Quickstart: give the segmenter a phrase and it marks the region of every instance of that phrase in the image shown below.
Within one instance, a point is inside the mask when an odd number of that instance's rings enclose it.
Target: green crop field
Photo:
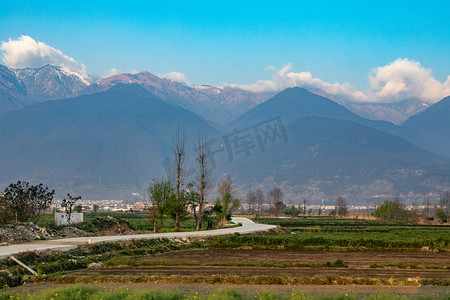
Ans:
[[[396,295],[378,294],[370,295],[359,297],[355,295],[343,294],[322,296],[318,295],[309,295],[298,289],[293,289],[288,293],[279,293],[271,291],[263,291],[252,293],[247,293],[234,289],[220,289],[202,293],[194,292],[183,292],[175,290],[168,291],[148,290],[134,290],[127,288],[111,289],[109,290],[105,288],[83,285],[74,285],[76,286],[66,288],[50,289],[30,294],[0,293],[0,300],[22,299],[35,300],[60,299],[64,300],[79,299],[137,299],[176,300],[181,299],[192,300],[209,299],[226,300],[230,299],[237,300],[253,300],[257,299],[262,300],[324,300],[339,300],[343,299],[354,300],[358,299],[371,300],[396,300],[419,299],[431,299],[422,297],[408,297]],[[448,299],[445,297],[436,297],[436,299]]]
[[[411,250],[426,247],[441,250],[450,249],[450,226],[442,226],[400,225],[396,223],[389,225],[384,222],[355,219],[309,218],[285,219],[266,218],[258,221],[262,223],[280,225],[283,230],[288,233],[282,234],[270,234],[237,236],[217,238],[209,242],[210,247],[225,248],[245,247],[262,248],[280,248],[292,250],[304,250],[310,247],[321,247],[325,249],[340,248],[359,250],[399,250],[404,249]]]
[[[448,249],[450,244],[450,230],[446,229],[437,230],[413,229],[393,229],[386,233],[374,232],[362,232],[358,233],[340,232],[307,232],[283,234],[257,235],[247,235],[217,238],[210,241],[210,246],[220,248],[233,248],[246,246],[256,248],[273,248],[280,247],[291,250],[305,250],[308,246],[325,247],[326,250],[333,247],[369,249],[376,250],[386,250],[417,249],[425,247],[436,249]]]

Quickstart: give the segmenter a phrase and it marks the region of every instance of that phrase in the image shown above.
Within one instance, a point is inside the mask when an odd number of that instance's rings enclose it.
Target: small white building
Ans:
[[[69,218],[69,214],[65,213],[55,213],[55,225],[58,226],[63,226],[80,223],[83,222],[83,213],[74,213],[70,214],[70,221]]]

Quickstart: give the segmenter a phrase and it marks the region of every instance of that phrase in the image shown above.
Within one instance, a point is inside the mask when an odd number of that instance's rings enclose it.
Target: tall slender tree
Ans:
[[[205,199],[207,194],[212,187],[214,179],[213,176],[213,169],[211,148],[206,136],[203,132],[199,134],[197,144],[195,148],[196,156],[196,160],[198,164],[198,172],[196,178],[196,186],[198,190],[198,211],[196,229],[197,231],[201,230],[202,226],[202,222],[204,206],[206,202]]]
[[[446,214],[450,214],[450,191],[448,191],[443,194],[443,196],[442,194],[439,200],[439,204],[441,208],[442,209],[444,210]]]
[[[279,215],[281,210],[284,206],[283,197],[283,193],[280,187],[278,185],[271,190],[269,194],[272,202],[273,204],[273,211],[277,217]]]
[[[253,214],[255,212],[256,198],[256,194],[253,190],[249,190],[246,195],[246,200],[248,207],[248,212],[249,214]]]
[[[177,232],[180,230],[180,215],[186,210],[187,204],[187,198],[183,193],[184,178],[186,159],[186,134],[184,128],[180,133],[180,128],[178,128],[174,138],[173,145],[175,163],[176,191],[176,197],[171,204],[171,208],[175,218],[175,227],[174,231]]]
[[[427,196],[423,201],[423,212],[425,216],[425,217],[429,217],[430,216],[430,212],[431,202],[429,198]]]
[[[440,197],[439,202],[440,210],[444,212],[445,215],[447,220],[449,219],[450,215],[450,191],[447,191]],[[442,216],[442,213],[441,214]]]
[[[261,216],[263,206],[264,202],[264,193],[261,189],[257,189],[255,192],[256,204],[256,216],[259,217]]]

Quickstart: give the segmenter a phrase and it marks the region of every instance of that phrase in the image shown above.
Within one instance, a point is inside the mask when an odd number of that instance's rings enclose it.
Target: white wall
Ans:
[[[56,226],[60,226],[69,225],[68,219],[69,215],[70,214],[64,213],[55,213],[55,224]],[[72,213],[71,216],[70,220],[70,224],[74,224],[83,222],[83,213]]]

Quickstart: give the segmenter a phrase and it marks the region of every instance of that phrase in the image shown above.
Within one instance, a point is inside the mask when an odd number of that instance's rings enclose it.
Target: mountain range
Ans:
[[[145,190],[151,178],[158,178],[168,175],[163,162],[170,157],[172,138],[177,128],[185,128],[191,154],[199,132],[207,133],[214,154],[216,179],[225,174],[233,176],[241,191],[258,186],[269,189],[276,184],[281,185],[290,201],[297,202],[304,198],[317,202],[328,198],[332,203],[338,195],[344,195],[353,203],[370,203],[384,197],[399,195],[410,201],[418,201],[425,196],[436,197],[450,188],[450,140],[447,134],[450,128],[450,97],[445,99],[410,118],[399,126],[386,121],[368,119],[353,112],[357,111],[316,91],[311,92],[302,88],[289,88],[275,95],[271,93],[254,93],[234,87],[222,87],[189,85],[143,72],[136,74],[120,74],[89,84],[76,75],[67,73],[53,66],[15,70],[0,65],[0,168],[7,171],[0,174],[0,185],[4,186],[19,179],[34,182],[43,182],[61,193],[77,193],[88,199],[128,199],[133,192],[145,195]],[[415,98],[395,106],[405,115],[421,111],[425,105]],[[196,166],[191,159],[189,168]]]
[[[143,72],[135,74],[122,74],[109,77],[98,81],[88,87],[83,93],[95,93],[104,91],[117,84],[127,84],[134,83],[138,84],[159,98],[169,103],[178,105],[187,109],[200,115],[209,121],[222,124],[230,121],[249,109],[271,97],[274,93],[254,93],[237,88],[229,87],[219,87],[208,85],[203,85],[189,86],[183,83],[161,77],[156,76],[148,72]]]
[[[76,74],[71,74],[51,65],[38,68],[13,69],[0,65],[0,113],[12,110],[43,101],[67,98],[104,91],[117,84],[126,84],[135,83],[140,85],[155,95],[169,103],[176,104],[200,115],[207,120],[216,124],[223,125],[240,116],[245,112],[275,95],[275,92],[254,92],[242,89],[236,86],[227,86],[221,87],[209,85],[192,85],[176,81],[160,76],[156,76],[148,72],[142,72],[135,74],[120,74],[101,79],[91,84]],[[392,103],[358,103],[335,98],[331,95],[319,90],[310,90],[312,92],[332,100],[358,115],[367,119],[388,121],[398,125],[402,123],[411,116],[427,109],[429,105],[418,99],[414,98]]]

